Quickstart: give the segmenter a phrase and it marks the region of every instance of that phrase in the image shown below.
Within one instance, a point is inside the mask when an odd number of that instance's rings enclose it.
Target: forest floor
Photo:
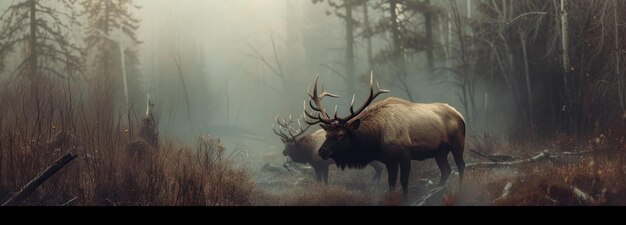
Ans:
[[[312,174],[304,174],[290,173],[286,171],[260,172],[253,175],[257,187],[261,192],[253,197],[252,204],[259,205],[368,205],[372,206],[387,205],[421,205],[430,206],[453,205],[469,205],[473,206],[494,205],[626,205],[626,188],[624,188],[623,164],[615,157],[609,157],[609,151],[599,151],[583,156],[570,156],[523,163],[511,166],[493,165],[468,167],[461,195],[458,188],[458,173],[454,172],[448,180],[448,184],[441,191],[436,184],[441,174],[433,160],[413,161],[408,198],[404,198],[399,187],[395,192],[388,191],[386,171],[380,181],[372,181],[373,169],[368,167],[362,170],[341,170],[331,165],[328,185],[316,183]],[[468,151],[465,158],[468,163],[487,161],[483,158]],[[534,154],[528,154],[522,158],[531,158]]]

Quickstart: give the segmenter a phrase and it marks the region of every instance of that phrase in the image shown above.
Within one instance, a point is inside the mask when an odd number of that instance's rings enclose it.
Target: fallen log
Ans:
[[[474,149],[471,149],[469,150],[479,156],[494,162],[509,161],[518,159],[521,158],[517,156],[499,155],[490,155],[486,154]]]
[[[516,160],[508,161],[500,161],[477,151],[473,150],[471,151],[486,158],[492,161],[479,162],[467,163],[465,167],[478,167],[483,166],[487,167],[492,166],[512,166],[520,164],[539,161],[549,159],[554,159],[573,156],[580,156],[595,153],[600,151],[604,149],[593,149],[591,150],[575,152],[570,152],[550,153],[550,151],[546,150],[532,157],[525,159]]]
[[[466,164],[466,168],[470,167],[489,166],[511,166],[526,163],[538,161],[546,159],[548,159],[551,157],[549,151],[546,150],[532,157],[526,159],[510,161],[500,161],[482,162],[468,163]]]
[[[498,161],[491,158],[487,155],[483,153],[473,149],[470,149],[471,152],[475,153],[475,154],[491,161],[495,162]]]
[[[75,158],[78,156],[67,152],[67,154],[57,160],[49,167],[23,187],[23,188],[8,200],[1,206],[15,206],[31,195],[36,189],[38,187],[42,184],[61,169]]]

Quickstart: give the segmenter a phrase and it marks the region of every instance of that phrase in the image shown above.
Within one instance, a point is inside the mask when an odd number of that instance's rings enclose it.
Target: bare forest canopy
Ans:
[[[149,98],[155,107],[151,109],[157,116],[161,135],[187,142],[203,132],[220,136],[228,144],[242,141],[278,151],[279,141],[270,130],[275,114],[300,116],[307,85],[319,73],[327,89],[344,97],[328,104],[337,104],[341,113],[348,113],[349,98],[356,92],[356,102],[366,100],[368,76],[372,71],[382,87],[392,91],[387,96],[395,96],[418,102],[445,102],[457,108],[465,117],[471,134],[487,132],[504,139],[550,140],[564,133],[584,139],[619,131],[626,116],[626,86],[624,45],[626,38],[623,13],[626,3],[618,0],[273,0],[184,0],[130,0],[110,1],[88,0],[14,0],[0,2],[1,15],[0,50],[0,88],[21,87],[19,95],[33,94],[35,101],[43,101],[48,89],[41,85],[56,83],[72,88],[75,100],[95,105],[99,121],[120,117],[127,121],[143,117]],[[9,101],[2,101],[1,107],[5,109]]]

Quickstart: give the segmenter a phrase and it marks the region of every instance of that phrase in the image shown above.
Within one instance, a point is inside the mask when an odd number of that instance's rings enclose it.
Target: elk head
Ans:
[[[272,125],[272,128],[275,134],[282,138],[281,140],[285,146],[283,153],[284,156],[291,156],[294,151],[299,147],[297,140],[305,131],[311,126],[307,124],[307,126],[303,128],[301,124],[299,119],[297,120],[292,120],[291,114],[287,119],[283,118],[281,120],[280,115],[276,115],[275,124]],[[296,124],[297,122],[298,128],[292,128],[292,124]],[[277,131],[275,126],[277,123],[279,127]],[[284,133],[283,130],[287,130],[287,133]]]
[[[332,119],[324,109],[321,104],[322,98],[326,96],[339,97],[322,90],[322,94],[318,95],[317,82],[319,76],[315,78],[313,91],[308,90],[309,100],[309,106],[315,111],[312,113],[308,113],[305,102],[304,111],[305,122],[311,125],[315,124],[319,124],[323,129],[327,131],[326,139],[319,151],[319,155],[324,159],[332,158],[335,159],[340,167],[345,167],[345,164],[341,166],[341,159],[338,160],[337,154],[342,152],[359,151],[357,141],[353,135],[359,128],[361,124],[361,120],[359,116],[363,113],[376,97],[384,93],[389,93],[390,91],[379,88],[378,82],[376,82],[376,90],[374,87],[373,72],[370,78],[370,93],[368,98],[364,104],[355,111],[354,104],[355,96],[353,95],[350,107],[350,115],[342,118],[338,117],[337,112],[337,106],[335,106],[335,112]],[[364,164],[372,157],[368,155],[361,160]],[[353,156],[360,154],[349,154]]]

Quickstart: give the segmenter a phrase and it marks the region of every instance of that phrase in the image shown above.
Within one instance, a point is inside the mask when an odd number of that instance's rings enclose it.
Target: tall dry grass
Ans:
[[[131,110],[127,111],[122,107],[107,109],[98,108],[100,96],[95,97],[81,94],[90,92],[72,88],[72,82],[44,82],[41,88],[43,95],[33,96],[22,84],[11,84],[0,90],[0,201],[4,201],[59,157],[67,152],[78,154],[77,158],[38,188],[36,192],[21,204],[26,205],[60,205],[64,204],[93,206],[106,205],[248,205],[250,196],[254,190],[254,185],[243,169],[233,168],[227,158],[223,157],[224,147],[216,137],[201,136],[194,147],[165,141],[157,135],[155,117],[144,118]]]

